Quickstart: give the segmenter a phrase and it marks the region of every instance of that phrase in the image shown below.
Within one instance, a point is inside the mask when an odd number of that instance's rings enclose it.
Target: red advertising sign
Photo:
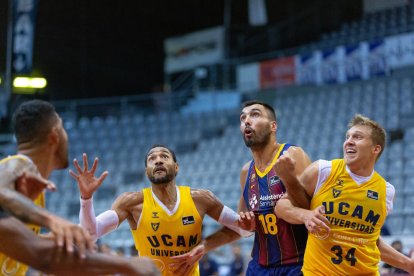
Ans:
[[[289,57],[285,57],[261,62],[260,65],[260,87],[263,89],[291,85],[295,84],[295,75],[296,71],[295,64],[295,59],[294,55]]]

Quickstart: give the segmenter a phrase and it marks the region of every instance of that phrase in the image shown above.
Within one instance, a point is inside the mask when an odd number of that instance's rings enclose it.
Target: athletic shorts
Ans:
[[[255,260],[251,260],[248,265],[246,273],[246,276],[301,276],[303,275],[301,271],[302,267],[302,265],[295,265],[279,266],[275,267],[273,266],[270,267],[264,266],[259,265]]]

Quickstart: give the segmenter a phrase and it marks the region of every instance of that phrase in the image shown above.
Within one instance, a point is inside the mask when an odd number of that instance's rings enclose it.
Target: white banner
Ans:
[[[377,41],[369,42],[368,45],[369,48],[368,57],[369,77],[375,76],[379,76],[386,75],[388,72],[388,67],[386,55],[386,49],[385,44],[383,40],[379,40]]]
[[[321,65],[322,55],[320,51],[316,51],[310,54],[300,55],[296,55],[296,83],[301,85],[314,84],[318,85],[322,83],[321,69]]]
[[[169,38],[164,41],[164,49],[166,58],[164,65],[164,72],[169,73],[179,72],[195,68],[198,66],[213,64],[221,62],[224,57],[224,27],[216,27],[214,28],[208,29],[192,33],[179,37]]]
[[[29,73],[32,71],[33,49],[35,29],[35,21],[37,10],[38,0],[15,0],[9,1],[12,5],[13,13],[12,17],[13,21],[13,26],[12,39],[13,43],[12,56],[12,67],[13,73],[21,74],[22,73]]]
[[[237,69],[237,86],[239,90],[243,92],[252,91],[256,91],[260,89],[260,76],[259,63],[249,63],[251,64],[246,64],[238,66]]]
[[[327,50],[322,52],[322,66],[321,70],[322,78],[323,83],[329,84],[332,83],[343,83],[346,81],[345,74],[345,49],[342,45],[331,50]]]
[[[347,82],[348,81],[364,79],[365,80],[369,78],[368,61],[368,54],[369,48],[367,42],[362,42],[355,45],[345,47],[346,54],[345,61],[345,70]]]
[[[409,34],[398,35],[386,38],[385,41],[386,55],[387,63],[390,68],[397,68],[414,64],[414,33],[407,33]]]

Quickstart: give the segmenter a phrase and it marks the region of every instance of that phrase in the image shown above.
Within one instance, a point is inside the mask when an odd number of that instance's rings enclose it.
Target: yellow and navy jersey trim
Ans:
[[[291,145],[290,144],[286,145],[284,142],[284,144],[280,144],[279,148],[272,161],[270,165],[266,167],[264,171],[262,173],[255,165],[254,167],[257,175],[262,178],[269,173],[271,169],[273,169],[274,166],[277,160],[283,151],[287,150]]]

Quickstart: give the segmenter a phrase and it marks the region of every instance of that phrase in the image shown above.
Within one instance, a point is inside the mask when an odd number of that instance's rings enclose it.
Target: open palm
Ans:
[[[89,171],[88,164],[88,158],[85,152],[83,155],[83,168],[81,168],[76,158],[73,162],[78,174],[70,170],[70,174],[77,182],[80,192],[82,198],[87,199],[91,198],[93,194],[99,187],[107,176],[109,172],[105,171],[98,177],[95,177],[95,172],[97,168],[98,162],[98,158],[95,158],[94,162],[91,169]]]

